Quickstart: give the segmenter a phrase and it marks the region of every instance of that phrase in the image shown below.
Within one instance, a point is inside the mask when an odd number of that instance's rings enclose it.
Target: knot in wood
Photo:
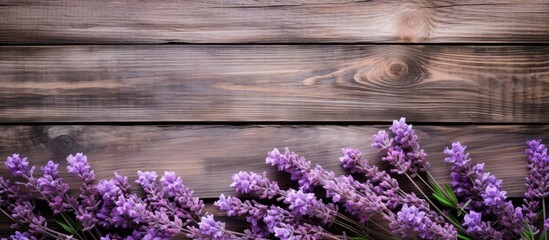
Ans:
[[[377,64],[372,67],[369,79],[371,81],[376,81],[380,84],[390,87],[398,87],[396,88],[408,87],[416,84],[424,78],[425,71],[420,62],[404,55],[397,55],[395,56],[388,56]]]
[[[389,65],[389,67],[388,74],[396,77],[403,76],[407,75],[408,69],[407,65],[400,62],[396,62]]]
[[[75,140],[69,135],[64,134],[66,135],[61,135],[53,139],[48,143],[48,147],[54,154],[67,155],[70,153],[72,153],[75,147]]]
[[[398,34],[401,40],[408,42],[419,42],[429,37],[431,30],[432,26],[432,22],[429,15],[426,11],[422,10],[405,10],[397,15],[396,28]]]

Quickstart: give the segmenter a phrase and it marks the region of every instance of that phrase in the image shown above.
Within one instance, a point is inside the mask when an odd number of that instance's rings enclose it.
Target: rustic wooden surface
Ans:
[[[165,43],[169,42],[192,43],[242,43],[259,42],[263,43],[346,42],[493,42],[498,43],[521,42],[546,42],[548,37],[549,4],[546,0],[504,1],[485,1],[463,0],[429,1],[425,0],[411,1],[355,1],[351,0],[313,1],[302,0],[288,1],[249,1],[177,1],[171,0],[149,1],[97,1],[77,0],[51,1],[3,0],[0,4],[0,15],[2,19],[0,26],[0,43]]]
[[[388,122],[401,115],[416,121],[428,122],[547,123],[549,93],[549,46],[390,46],[293,45],[271,46],[74,46],[0,47],[0,122],[86,122],[201,121],[205,122],[218,121],[343,121],[347,122],[384,121]]]
[[[386,168],[370,145],[371,137],[377,130],[388,127],[393,119],[404,116],[414,123],[432,164],[432,172],[440,181],[448,181],[448,165],[443,162],[442,150],[454,141],[461,141],[468,146],[474,162],[486,162],[486,169],[504,180],[504,187],[512,198],[522,197],[526,172],[525,140],[539,138],[549,142],[549,0],[501,1],[444,0],[380,1],[327,0],[259,1],[204,1],[70,0],[48,1],[26,0],[0,0],[0,160],[15,151],[27,156],[36,164],[43,164],[50,159],[62,162],[69,153],[86,152],[99,178],[111,177],[114,171],[134,178],[136,170],[173,170],[208,203],[208,210],[235,228],[242,222],[227,219],[210,204],[222,193],[233,194],[229,186],[232,174],[241,170],[267,172],[271,178],[289,187],[288,176],[263,163],[267,152],[275,147],[288,147],[312,161],[338,173],[344,173],[338,165],[339,148],[359,146],[369,160]],[[0,238],[9,236],[9,220],[0,215]],[[8,176],[7,171],[1,166],[0,176]]]

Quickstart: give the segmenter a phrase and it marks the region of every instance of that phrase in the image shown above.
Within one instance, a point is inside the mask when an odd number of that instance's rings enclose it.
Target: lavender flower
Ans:
[[[369,219],[374,214],[385,208],[382,203],[380,198],[375,194],[365,194],[355,188],[358,187],[368,192],[369,188],[349,177],[342,176],[336,179],[334,172],[327,171],[318,165],[312,170],[310,162],[294,153],[289,151],[286,147],[285,155],[281,155],[276,148],[268,154],[267,162],[277,166],[287,172],[295,176],[299,176],[302,178],[293,180],[308,183],[306,188],[301,187],[302,190],[310,190],[315,186],[322,186],[326,191],[327,197],[331,198],[334,203],[342,202],[348,212],[358,217],[361,223]]]
[[[8,156],[5,162],[5,166],[10,170],[13,176],[31,176],[34,171],[34,167],[29,167],[29,163],[26,158],[21,159],[18,154],[13,154],[12,156]]]
[[[386,161],[394,167],[391,171],[400,174],[408,173],[413,179],[419,171],[427,171],[430,166],[429,162],[427,160],[427,155],[417,142],[418,138],[411,126],[405,123],[405,118],[401,118],[399,121],[394,120],[390,129],[394,135],[394,138],[390,138],[386,131],[379,131],[378,134],[374,135],[372,147],[387,151],[387,155],[381,160]]]
[[[466,147],[458,142],[452,144],[452,149],[447,148],[444,152],[449,156],[444,160],[452,165],[452,174],[451,172],[452,181],[451,186],[463,205],[467,201],[469,201],[468,209],[472,210],[476,213],[489,216],[488,218],[495,218],[495,226],[501,226],[497,228],[487,228],[493,224],[486,222],[481,222],[480,227],[473,232],[476,236],[490,236],[497,235],[504,239],[511,239],[521,234],[523,227],[523,220],[524,216],[521,208],[515,208],[511,202],[506,202],[507,192],[502,190],[502,181],[489,173],[484,172],[484,164],[478,164],[472,167],[472,160],[465,151]]]
[[[269,181],[266,177],[265,171],[262,176],[252,172],[249,172],[241,172],[234,174],[232,178],[234,182],[229,186],[235,188],[236,191],[240,193],[248,193],[252,192],[259,195],[260,198],[272,198],[280,193],[280,189],[277,183],[273,181]]]
[[[141,171],[137,171],[138,177],[138,178],[135,182],[142,186],[145,189],[150,189],[155,183],[156,185],[157,175],[155,171],[147,171],[143,172]]]
[[[473,184],[471,181],[469,176],[475,175],[476,169],[482,168],[483,173],[483,165],[479,165],[475,168],[472,167],[472,161],[468,153],[465,152],[466,148],[467,147],[458,142],[452,144],[452,149],[447,148],[443,151],[448,157],[444,158],[446,162],[452,164],[451,173],[452,183],[451,181],[450,185],[457,197],[465,199],[470,199],[473,197],[479,197],[480,189],[473,188]],[[478,206],[477,202],[478,202],[482,199],[473,199],[473,202],[471,206]]]
[[[362,159],[362,154],[358,149],[344,148],[342,150],[343,156],[338,159],[341,161],[343,167],[353,173],[363,173],[368,180],[367,184],[371,190],[373,192],[378,195],[385,206],[390,209],[394,209],[398,206],[399,200],[398,192],[400,191],[398,181],[390,176],[386,171],[380,171],[378,167],[376,166],[369,165],[366,160]]]
[[[463,226],[466,227],[467,232],[472,233],[478,232],[482,232],[481,223],[481,214],[471,210],[471,211],[464,216],[464,219]]]
[[[505,234],[493,228],[490,222],[482,221],[482,214],[471,210],[469,213],[465,214],[464,219],[463,226],[466,227],[466,231],[474,235],[479,239],[507,239],[510,237],[503,235]]]
[[[269,230],[269,231],[274,232],[274,228],[278,226],[284,226],[287,224],[291,224],[289,225],[296,223],[296,219],[294,215],[293,215],[288,211],[281,208],[277,206],[270,206],[270,207],[267,211],[266,215],[264,216],[263,220]]]
[[[158,182],[156,173],[144,172],[139,172],[138,183],[143,186],[147,193],[147,197],[143,199],[130,192],[131,187],[126,176],[122,176],[115,172],[113,178],[95,183],[95,175],[85,155],[80,153],[68,157],[67,171],[83,181],[78,199],[68,195],[68,186],[59,175],[58,164],[51,161],[41,168],[44,175],[38,179],[33,176],[34,167],[30,165],[26,158],[21,159],[19,155],[15,154],[7,158],[5,164],[15,175],[24,177],[27,182],[17,182],[12,184],[0,176],[0,206],[3,212],[9,212],[9,216],[16,221],[15,227],[25,227],[26,232],[18,232],[10,238],[15,239],[37,239],[28,237],[33,236],[42,238],[47,236],[58,239],[67,239],[71,237],[52,230],[47,227],[45,218],[35,213],[30,193],[37,192],[44,196],[55,213],[63,215],[63,220],[72,226],[72,221],[67,219],[66,211],[74,211],[74,217],[83,228],[76,233],[78,238],[83,238],[81,234],[90,235],[96,235],[97,230],[106,232],[101,239],[171,239],[183,231],[191,234],[194,228],[199,232],[198,238],[211,239],[211,236],[205,236],[205,225],[222,226],[224,223],[218,222],[214,225],[206,217],[201,224],[196,224],[193,220],[201,218],[204,205],[201,200],[193,196],[193,191],[184,185],[181,179],[172,172],[165,172]],[[236,238],[229,234],[224,234],[222,238]],[[121,231],[123,234],[112,234],[107,231]]]
[[[526,185],[527,189],[524,195],[525,196],[523,210],[525,211],[526,219],[532,229],[536,230],[534,224],[538,217],[537,213],[543,199],[549,195],[549,157],[547,154],[547,149],[540,139],[536,140],[527,141],[528,148],[525,152],[527,153],[529,174],[526,178]]]
[[[199,229],[192,227],[189,228],[190,233],[186,235],[193,239],[212,239],[216,240],[233,239],[238,239],[237,237],[227,232],[226,232],[224,223],[213,220],[213,215],[208,215],[201,218],[199,225]]]
[[[75,205],[73,198],[70,203],[64,202],[64,199],[71,199],[67,194],[69,189],[69,185],[63,181],[63,179],[59,177],[58,164],[53,163],[52,161],[48,161],[47,165],[41,168],[44,174],[43,177],[37,179],[36,184],[41,193],[49,200],[49,205],[56,214],[66,211],[71,208],[71,204]]]
[[[549,157],[547,154],[547,149],[544,144],[541,144],[541,140],[534,140],[526,142],[529,147],[526,151],[529,160],[528,165],[530,172],[529,176],[526,179],[526,186],[528,187],[527,191],[525,195],[529,198],[534,198],[541,199],[549,196]]]
[[[315,180],[308,175],[307,169],[311,169],[311,162],[302,157],[299,157],[296,153],[290,152],[288,148],[285,148],[285,153],[282,155],[276,147],[273,151],[268,152],[268,155],[266,159],[266,163],[278,167],[279,171],[283,171],[287,172],[291,174],[291,180],[298,181],[300,188],[306,191],[311,190],[314,186],[318,184]]]
[[[224,232],[225,225],[222,223],[214,220],[212,215],[207,215],[201,219],[201,221],[199,224],[199,228],[202,234],[213,237],[215,239],[222,239],[225,233]]]
[[[426,217],[426,213],[414,206],[409,206],[405,203],[401,210],[397,214],[396,220],[391,221],[390,226],[394,234],[403,238],[406,238],[413,235],[413,233],[417,233],[422,239],[456,239],[458,233],[449,225],[442,226],[432,221],[430,218]]]
[[[324,234],[324,230],[320,227],[309,224],[304,223],[299,225],[280,224],[280,226],[274,227],[274,236],[282,240],[305,239],[309,240],[318,239],[322,239]]]
[[[284,200],[285,203],[289,204],[289,209],[296,215],[306,215],[312,209],[317,208],[319,203],[314,194],[312,193],[305,193],[301,190],[297,191],[293,189],[289,190],[285,199]]]
[[[182,181],[180,177],[176,176],[174,172],[165,172],[159,181],[162,186],[162,191],[165,195],[169,197],[173,197],[175,202],[180,208],[187,209],[192,213],[200,215],[203,210],[204,206],[203,201],[198,198],[194,196],[194,191],[185,186]]]
[[[266,214],[269,208],[268,206],[261,204],[254,200],[253,201],[247,200],[243,202],[237,197],[230,196],[226,197],[222,194],[219,199],[219,200],[214,203],[214,205],[218,206],[220,210],[226,212],[228,216],[245,216],[247,222],[251,224],[251,229],[248,230],[248,234],[257,238],[263,238],[269,235],[272,230],[267,228],[267,227],[263,221]]]
[[[10,236],[10,239],[13,240],[36,240],[37,238],[33,236],[29,233],[28,232],[24,232],[16,231],[15,234]]]
[[[483,197],[484,201],[484,205],[490,207],[496,207],[500,205],[505,202],[506,196],[506,191],[503,191],[495,185],[491,183],[488,183],[487,186],[481,196]]]
[[[147,213],[146,204],[140,199],[136,196],[132,194],[128,199],[124,195],[120,195],[116,201],[110,220],[111,224],[115,227],[119,227],[128,228],[134,226],[144,220]]]
[[[351,148],[344,148],[341,150],[343,155],[338,159],[341,163],[343,168],[348,170],[352,172],[353,173],[357,173],[361,172],[356,166],[362,165],[363,164],[362,155],[361,151],[357,149]]]
[[[68,172],[85,181],[86,182],[90,182],[94,180],[95,179],[95,175],[93,170],[89,170],[91,169],[91,165],[88,163],[87,158],[83,153],[77,153],[77,154],[73,156],[72,154],[67,157],[68,166],[67,167]]]
[[[12,210],[11,218],[15,220],[19,224],[23,224],[28,226],[28,233],[34,236],[44,236],[46,232],[46,220],[44,217],[34,213],[34,206],[28,201],[21,201],[15,204]]]

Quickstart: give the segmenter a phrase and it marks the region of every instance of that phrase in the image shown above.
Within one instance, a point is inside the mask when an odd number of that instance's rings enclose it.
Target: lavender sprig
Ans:
[[[213,216],[203,212],[204,205],[202,201],[193,195],[193,191],[186,187],[180,178],[172,172],[166,172],[158,181],[155,174],[148,172],[138,172],[139,177],[137,181],[148,195],[145,199],[132,192],[127,176],[122,176],[115,172],[113,178],[95,181],[95,175],[85,155],[78,153],[67,158],[67,171],[82,181],[79,197],[75,198],[69,195],[68,185],[60,176],[57,164],[51,161],[41,168],[43,177],[34,178],[34,168],[26,158],[21,158],[16,153],[6,159],[5,165],[14,176],[25,180],[14,184],[0,176],[0,211],[18,224],[13,226],[21,229],[10,238],[15,239],[26,239],[29,234],[36,237],[49,237],[57,239],[79,239],[84,240],[90,237],[94,239],[170,239],[180,234],[185,234],[201,239],[236,239],[246,235],[224,229],[224,223],[213,220]],[[35,207],[28,190],[39,193],[48,203],[54,212],[63,218],[65,224],[61,223],[64,229],[75,235],[73,236],[50,229],[45,218],[35,213]],[[77,228],[76,220],[83,228]],[[68,215],[71,211],[74,215]]]
[[[407,124],[404,117],[399,120],[394,120],[393,124],[390,128],[394,136],[390,137],[386,131],[380,131],[372,137],[374,141],[371,147],[386,151],[386,156],[381,160],[386,161],[393,166],[392,172],[400,174],[408,173],[413,178],[420,172],[424,172],[428,170],[431,164],[427,161],[427,155],[424,150],[420,148],[418,141],[418,137],[413,129],[411,124]]]

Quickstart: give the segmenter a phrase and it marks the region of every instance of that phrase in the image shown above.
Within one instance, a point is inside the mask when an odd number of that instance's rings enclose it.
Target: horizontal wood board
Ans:
[[[136,170],[175,171],[189,187],[193,188],[198,196],[206,198],[215,198],[222,194],[235,194],[230,188],[231,176],[239,171],[268,172],[270,177],[288,188],[288,175],[276,173],[276,168],[265,164],[266,153],[276,147],[281,149],[287,147],[311,161],[339,174],[345,173],[339,165],[340,149],[344,147],[356,147],[362,150],[366,159],[386,169],[387,163],[380,163],[380,156],[376,150],[370,147],[372,135],[386,126],[336,126],[330,125],[290,126],[268,125],[232,126],[130,126],[37,125],[35,126],[0,126],[0,156],[5,157],[16,152],[28,157],[33,164],[43,165],[51,159],[61,163],[62,169],[66,164],[65,158],[69,153],[84,152],[88,157],[99,179],[112,177],[114,170],[135,180]],[[503,185],[509,196],[518,198],[524,194],[524,178],[527,174],[525,150],[527,139],[541,138],[547,141],[549,126],[520,125],[498,126],[494,125],[482,126],[415,126],[423,147],[429,155],[432,174],[442,182],[449,182],[449,164],[445,163],[442,151],[454,141],[460,141],[467,146],[475,163],[486,162],[486,170],[503,179]],[[0,176],[10,175],[3,166],[0,171]],[[404,189],[411,190],[405,179],[401,179]],[[79,188],[79,182],[71,181],[72,187]]]
[[[400,116],[406,116],[415,122],[513,123],[547,123],[549,118],[549,46],[404,46],[398,45],[378,46],[307,45],[183,46],[5,46],[0,48],[0,122],[138,122],[157,121],[196,122],[222,122],[226,121],[249,122],[265,121],[270,122],[304,121],[325,122],[335,121],[350,122],[371,122],[390,121]]]
[[[172,0],[150,1],[101,1],[71,0],[55,1],[3,0],[0,4],[0,43],[9,44],[122,43],[315,43],[323,42],[354,43],[384,42],[459,43],[467,42],[480,43],[547,43],[549,38],[549,2],[543,0],[505,1],[476,1],[472,0],[420,1],[355,1],[351,0],[311,1],[302,0],[284,1],[271,0],[267,1],[226,1],[222,0],[208,1],[177,1]]]

